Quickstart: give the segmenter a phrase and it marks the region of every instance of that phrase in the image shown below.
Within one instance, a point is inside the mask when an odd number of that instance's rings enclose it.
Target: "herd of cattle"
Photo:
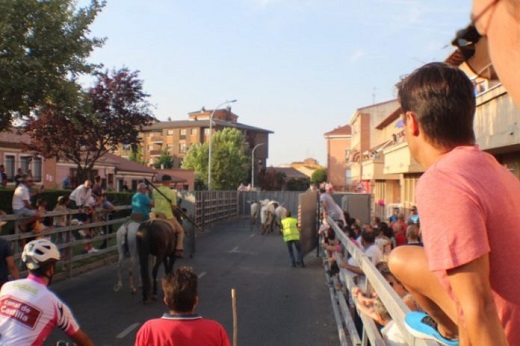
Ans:
[[[268,234],[274,232],[276,228],[281,234],[282,231],[281,220],[287,216],[287,209],[283,205],[276,201],[267,199],[257,201],[250,201],[251,205],[251,226],[253,227],[257,224],[258,220],[258,216],[260,216],[260,220],[261,234]]]

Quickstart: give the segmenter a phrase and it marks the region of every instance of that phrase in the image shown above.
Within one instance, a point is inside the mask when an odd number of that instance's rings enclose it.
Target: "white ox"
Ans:
[[[262,234],[272,233],[276,218],[275,211],[279,204],[277,201],[265,199],[261,201],[261,207],[260,214],[261,220]]]

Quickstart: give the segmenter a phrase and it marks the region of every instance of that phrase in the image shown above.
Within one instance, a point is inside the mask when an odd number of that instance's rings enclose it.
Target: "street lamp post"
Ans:
[[[255,163],[254,159],[255,155],[255,150],[262,145],[266,144],[264,143],[260,143],[256,145],[255,145],[252,151],[252,159],[251,176],[251,188],[253,191],[254,187],[254,173]]]
[[[220,107],[229,103],[233,103],[237,101],[238,100],[234,99],[232,100],[228,100],[222,103],[215,107],[210,115],[209,120],[210,120],[209,137],[209,148],[208,169],[208,190],[211,190],[211,181],[212,159],[212,131],[213,117],[217,109],[221,108]]]

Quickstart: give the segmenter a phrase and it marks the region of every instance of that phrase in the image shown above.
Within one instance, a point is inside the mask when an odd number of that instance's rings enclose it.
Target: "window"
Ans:
[[[6,155],[5,158],[5,172],[8,178],[9,179],[13,179],[16,170],[15,169],[15,156],[13,155]]]
[[[41,182],[42,180],[42,158],[40,157],[36,157],[32,159],[33,163],[33,175],[34,181]]]
[[[180,143],[179,145],[179,149],[180,153],[186,153],[187,149],[187,147],[186,143]]]
[[[190,130],[190,134],[193,135],[197,134],[197,130],[198,129],[194,128]]]
[[[29,167],[31,159],[29,156],[21,156],[20,159],[20,167],[26,174],[30,169],[30,167]]]
[[[173,136],[174,132],[174,130],[170,129],[171,130],[167,130],[167,135],[169,136]]]
[[[204,131],[204,135],[209,135],[210,133],[210,129],[209,128],[205,128]]]
[[[181,129],[180,132],[180,137],[181,141],[182,139],[186,139],[187,130],[185,129]]]
[[[154,150],[154,145],[148,145],[148,150]]]

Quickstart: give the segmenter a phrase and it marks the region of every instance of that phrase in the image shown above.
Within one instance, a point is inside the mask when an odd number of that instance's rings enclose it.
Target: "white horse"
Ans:
[[[119,257],[118,262],[118,280],[114,287],[114,291],[118,291],[123,287],[122,280],[123,263],[125,259],[125,253],[127,249],[130,256],[130,261],[128,269],[129,281],[129,286],[131,294],[135,294],[137,290],[134,284],[134,279],[133,275],[135,267],[138,262],[138,254],[137,249],[136,234],[140,224],[134,221],[130,221],[120,226],[116,234],[117,244],[117,248]]]

